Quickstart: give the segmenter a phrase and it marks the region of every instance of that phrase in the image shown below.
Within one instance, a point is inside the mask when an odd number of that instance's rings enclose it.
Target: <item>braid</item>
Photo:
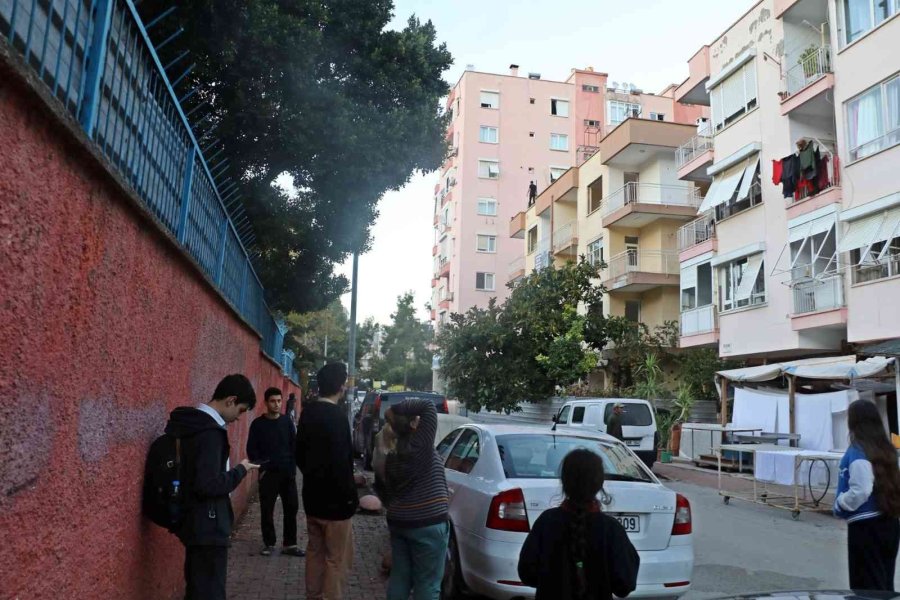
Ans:
[[[574,574],[574,600],[582,600],[587,598],[587,579],[584,565],[588,552],[588,545],[587,536],[589,512],[586,506],[578,504],[573,504],[574,514],[568,525],[567,532],[567,540],[572,569]]]

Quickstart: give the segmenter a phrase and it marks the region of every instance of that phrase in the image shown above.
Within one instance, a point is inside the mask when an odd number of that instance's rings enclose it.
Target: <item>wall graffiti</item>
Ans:
[[[78,434],[78,447],[81,458],[88,463],[94,463],[103,459],[115,444],[150,440],[162,433],[167,417],[166,409],[164,403],[158,402],[146,408],[119,407],[112,399],[83,400],[79,407]]]

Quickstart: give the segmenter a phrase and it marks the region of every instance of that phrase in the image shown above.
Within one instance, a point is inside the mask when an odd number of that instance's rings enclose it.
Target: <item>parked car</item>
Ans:
[[[438,413],[448,414],[448,404],[445,396],[437,393],[408,391],[396,392],[377,390],[370,390],[366,395],[358,414],[354,415],[352,438],[354,450],[365,458],[365,468],[371,470],[371,463],[374,452],[374,439],[385,423],[385,414],[388,408],[393,405],[408,399],[430,399],[434,401]]]
[[[614,438],[585,428],[554,432],[538,427],[469,424],[456,429],[438,444],[437,451],[444,460],[450,496],[451,537],[442,591],[443,600],[453,600],[468,591],[498,600],[533,598],[536,591],[519,583],[517,569],[519,553],[530,528],[543,511],[561,504],[563,497],[559,476],[562,459],[575,448],[586,448],[603,457],[606,473],[606,486],[600,497],[604,510],[624,526],[641,559],[637,588],[630,597],[677,597],[689,591],[694,559],[691,509],[687,499],[664,486],[631,450]]]
[[[572,400],[565,403],[554,418],[555,427],[570,427],[587,428],[606,433],[606,423],[616,403],[624,404],[624,411],[620,418],[623,429],[624,442],[648,467],[652,467],[656,459],[657,437],[657,417],[653,406],[648,400],[636,399],[602,398]]]

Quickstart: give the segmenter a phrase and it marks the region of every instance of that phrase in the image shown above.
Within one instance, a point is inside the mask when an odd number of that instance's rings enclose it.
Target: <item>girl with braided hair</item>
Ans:
[[[602,513],[597,497],[602,491],[604,480],[603,462],[600,456],[586,449],[577,449],[568,454],[563,461],[561,471],[562,488],[566,498],[562,506],[545,511],[536,521],[521,550],[518,571],[522,583],[536,588],[536,600],[611,600],[613,595],[623,599],[635,590],[640,559],[622,526],[614,519]]]

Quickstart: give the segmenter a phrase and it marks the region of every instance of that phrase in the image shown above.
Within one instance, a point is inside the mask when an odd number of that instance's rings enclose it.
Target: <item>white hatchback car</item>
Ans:
[[[469,424],[452,431],[438,444],[437,451],[444,458],[450,497],[451,538],[442,593],[443,600],[450,600],[470,591],[498,600],[534,598],[535,590],[520,583],[517,569],[519,554],[530,527],[544,510],[560,505],[563,499],[559,473],[562,459],[575,448],[586,448],[603,457],[607,481],[600,499],[605,512],[618,519],[625,528],[641,559],[637,588],[630,597],[678,597],[690,589],[694,558],[691,513],[687,499],[663,486],[636,456],[618,440],[604,434],[592,432],[554,432],[536,427]]]

